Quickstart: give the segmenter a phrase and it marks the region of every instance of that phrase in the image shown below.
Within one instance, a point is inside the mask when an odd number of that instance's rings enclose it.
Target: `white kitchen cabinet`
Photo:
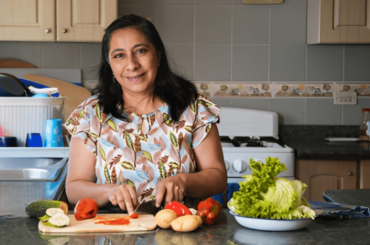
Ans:
[[[101,42],[105,27],[117,18],[117,0],[0,0],[0,40],[25,41],[57,41],[80,42]]]
[[[307,44],[334,44],[341,43],[346,44],[353,43],[351,44],[370,43],[370,0],[307,0]]]

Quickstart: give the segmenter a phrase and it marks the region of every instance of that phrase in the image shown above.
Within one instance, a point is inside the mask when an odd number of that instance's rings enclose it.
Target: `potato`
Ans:
[[[202,220],[200,216],[196,215],[184,215],[186,216],[182,216],[176,219],[171,222],[171,226],[173,230],[181,232],[189,232],[194,230],[198,228],[202,224]]]
[[[173,210],[169,209],[163,209],[158,212],[155,217],[156,223],[158,226],[164,229],[166,229],[170,227],[173,220],[177,219],[177,215],[176,214]]]

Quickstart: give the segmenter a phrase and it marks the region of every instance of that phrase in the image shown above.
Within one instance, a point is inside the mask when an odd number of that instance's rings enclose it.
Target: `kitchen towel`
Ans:
[[[332,202],[309,201],[310,208],[313,209],[318,217],[321,217],[337,219],[352,219],[365,218],[370,217],[370,211],[368,207],[351,205],[347,204]]]

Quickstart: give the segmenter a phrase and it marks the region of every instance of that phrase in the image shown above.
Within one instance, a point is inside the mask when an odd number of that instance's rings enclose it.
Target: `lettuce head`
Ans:
[[[250,167],[252,170],[252,174],[244,176],[245,181],[239,183],[240,187],[239,191],[234,192],[232,197],[228,203],[228,208],[238,215],[258,218],[281,219],[291,219],[310,218],[314,219],[315,215],[314,211],[310,209],[308,203],[302,195],[308,186],[299,180],[291,180],[275,177],[281,172],[286,170],[285,164],[281,163],[278,158],[267,157],[265,165],[264,163],[250,159]]]

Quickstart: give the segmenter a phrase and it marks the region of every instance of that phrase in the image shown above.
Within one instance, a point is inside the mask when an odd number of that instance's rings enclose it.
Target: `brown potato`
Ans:
[[[200,216],[196,215],[184,215],[186,216],[182,216],[176,219],[171,222],[171,226],[173,230],[181,232],[189,232],[194,230],[198,228],[202,224],[202,220]]]
[[[176,214],[173,210],[169,209],[163,209],[158,212],[155,217],[156,223],[158,226],[164,229],[166,229],[170,227],[173,220],[177,219],[177,215]]]

